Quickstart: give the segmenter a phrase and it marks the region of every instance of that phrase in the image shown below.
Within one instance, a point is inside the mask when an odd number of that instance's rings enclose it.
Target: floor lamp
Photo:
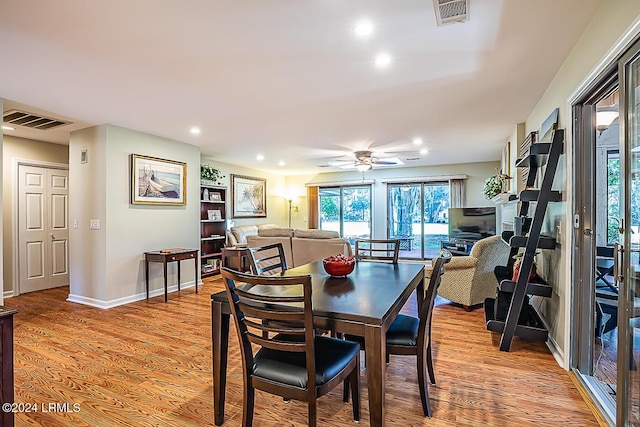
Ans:
[[[291,223],[292,209],[298,210],[298,207],[296,206],[292,206],[292,198],[288,199],[289,208],[288,213],[288,228],[291,228]]]

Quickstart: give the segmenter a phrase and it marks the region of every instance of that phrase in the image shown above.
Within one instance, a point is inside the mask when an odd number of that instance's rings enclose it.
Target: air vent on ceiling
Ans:
[[[13,109],[3,113],[3,122],[35,129],[44,130],[48,130],[70,124],[71,122],[45,117],[41,115],[18,110]]]
[[[463,22],[469,19],[469,0],[433,0],[436,16],[438,26],[456,22]]]

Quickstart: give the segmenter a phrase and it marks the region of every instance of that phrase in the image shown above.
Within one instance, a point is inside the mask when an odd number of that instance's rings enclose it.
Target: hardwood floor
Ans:
[[[15,402],[37,404],[38,412],[16,414],[16,426],[213,426],[212,404],[210,294],[223,289],[221,280],[208,278],[197,296],[192,288],[169,294],[169,303],[164,303],[163,296],[106,310],[65,302],[69,288],[59,288],[5,299],[5,306],[18,309],[15,318]],[[511,353],[498,352],[498,337],[485,329],[482,310],[466,312],[441,300],[434,313],[434,349],[437,386],[429,388],[433,415],[431,419],[423,418],[417,384],[414,357],[392,356],[387,372],[386,421],[389,426],[465,426],[546,425],[581,426],[598,425],[567,373],[558,366],[544,343],[514,340]],[[256,397],[255,426],[303,426],[307,424],[306,404],[293,401],[287,404],[280,398],[258,391]],[[231,326],[225,426],[240,426],[242,414],[242,373],[235,329]],[[318,400],[318,424],[324,426],[353,425],[351,406],[342,402],[340,387]],[[362,367],[362,426],[369,426],[365,371]],[[415,314],[415,307],[408,305],[403,311]]]

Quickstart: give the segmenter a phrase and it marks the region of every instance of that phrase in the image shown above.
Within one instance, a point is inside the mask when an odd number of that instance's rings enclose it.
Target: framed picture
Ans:
[[[231,174],[232,206],[232,214],[233,218],[245,218],[266,217],[266,179],[237,175]]]
[[[131,204],[164,205],[186,205],[186,163],[136,154],[131,154]]]
[[[511,174],[510,167],[511,163],[510,154],[510,142],[507,142],[503,148],[502,154],[501,165],[501,173],[509,176],[509,180],[508,178],[503,185],[503,192],[510,192],[511,182]]]
[[[209,195],[209,200],[212,201],[221,201],[221,194],[218,192],[210,192]]]
[[[222,220],[222,215],[220,210],[209,210],[207,211],[208,215],[208,220]]]

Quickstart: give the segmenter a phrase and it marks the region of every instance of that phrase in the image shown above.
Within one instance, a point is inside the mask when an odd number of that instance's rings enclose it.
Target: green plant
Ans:
[[[218,181],[226,177],[218,169],[208,164],[204,164],[206,165],[201,165],[201,179],[218,183]]]
[[[507,175],[500,172],[495,175],[491,176],[486,179],[484,184],[483,193],[486,199],[490,200],[497,195],[503,191],[504,185],[504,181],[511,178]]]

